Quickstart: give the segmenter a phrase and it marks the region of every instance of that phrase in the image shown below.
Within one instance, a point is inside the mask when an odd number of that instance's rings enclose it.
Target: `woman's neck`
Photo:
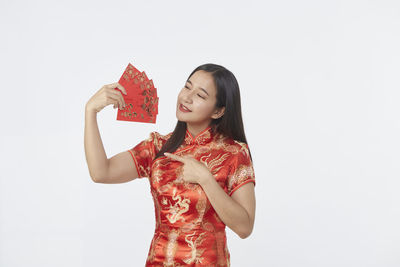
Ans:
[[[200,126],[196,126],[187,124],[187,129],[193,137],[194,138],[196,138],[197,135],[202,132],[209,127],[209,125],[203,126],[205,125]]]

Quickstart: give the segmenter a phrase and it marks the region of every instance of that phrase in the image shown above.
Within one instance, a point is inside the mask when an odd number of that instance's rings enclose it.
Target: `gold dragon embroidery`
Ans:
[[[187,264],[192,264],[194,261],[197,265],[197,263],[202,263],[203,257],[201,257],[205,249],[206,248],[200,249],[199,249],[196,247],[202,244],[205,232],[201,233],[195,241],[193,241],[194,235],[197,233],[195,232],[191,234],[185,236],[185,242],[186,240],[188,246],[192,249],[189,258],[183,259],[183,261]]]
[[[170,201],[168,201],[169,205],[169,214],[166,215],[167,219],[172,223],[174,223],[180,220],[184,222],[185,218],[181,215],[184,213],[188,211],[189,207],[190,199],[184,198],[183,200],[182,197],[178,195],[177,197],[176,192],[176,188],[173,189],[173,194],[172,199],[177,202],[175,202],[173,206]],[[164,205],[165,201],[163,201]]]
[[[208,161],[208,160],[211,156],[211,153],[207,154],[209,155],[205,155],[201,157],[200,156],[200,161],[206,164],[206,165],[212,173],[213,174],[217,173],[223,166],[222,162],[223,163],[229,155],[229,153],[220,154],[217,156]]]

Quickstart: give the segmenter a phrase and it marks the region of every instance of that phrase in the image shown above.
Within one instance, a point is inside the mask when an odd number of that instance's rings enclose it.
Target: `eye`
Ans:
[[[188,88],[185,84],[185,88],[189,89],[191,88]]]
[[[206,98],[204,97],[199,94],[198,95],[198,96],[204,99]]]

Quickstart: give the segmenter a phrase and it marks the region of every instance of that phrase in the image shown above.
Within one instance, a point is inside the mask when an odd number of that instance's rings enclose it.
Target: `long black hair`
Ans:
[[[217,90],[216,99],[216,108],[226,107],[223,116],[217,119],[212,120],[209,126],[212,126],[212,130],[238,141],[243,142],[247,144],[243,123],[241,109],[240,91],[238,83],[233,73],[224,67],[216,64],[208,63],[199,66],[192,71],[187,80],[197,71],[202,70],[211,73]],[[172,134],[160,150],[156,155],[155,159],[163,155],[164,152],[168,152],[173,153],[181,145],[185,138],[187,126],[186,122],[180,121],[178,121]],[[249,148],[250,158],[252,157]]]

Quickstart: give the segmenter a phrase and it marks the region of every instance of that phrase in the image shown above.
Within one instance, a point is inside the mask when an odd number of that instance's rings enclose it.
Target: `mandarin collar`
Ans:
[[[186,133],[185,137],[184,142],[186,145],[203,145],[209,142],[213,139],[214,134],[213,130],[211,126],[209,126],[201,132],[195,137],[193,137],[191,133],[186,129]]]

